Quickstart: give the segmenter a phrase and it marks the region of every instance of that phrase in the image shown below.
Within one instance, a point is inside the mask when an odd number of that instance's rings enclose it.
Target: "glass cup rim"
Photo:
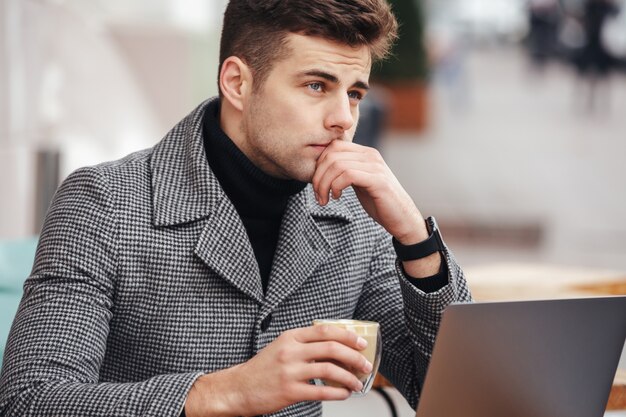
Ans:
[[[357,326],[379,326],[379,322],[363,320],[351,319],[314,319],[312,324],[339,324]]]

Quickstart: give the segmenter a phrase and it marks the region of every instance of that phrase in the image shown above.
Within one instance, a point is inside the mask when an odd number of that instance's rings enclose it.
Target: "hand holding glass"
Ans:
[[[356,397],[364,396],[370,389],[376,376],[380,361],[382,345],[379,324],[375,322],[345,319],[337,320],[314,320],[312,325],[330,325],[339,327],[354,332],[368,342],[367,346],[361,353],[373,366],[371,373],[365,373],[357,371],[351,371],[363,383],[363,388],[359,391],[353,392],[351,396]],[[317,385],[342,386],[336,383],[315,378],[314,383]]]

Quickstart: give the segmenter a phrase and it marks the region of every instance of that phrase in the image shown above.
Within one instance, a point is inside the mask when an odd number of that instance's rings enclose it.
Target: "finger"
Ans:
[[[360,391],[363,387],[363,385],[355,375],[338,365],[328,362],[313,362],[315,363],[310,363],[301,369],[298,376],[300,380],[322,379],[322,380],[334,383],[353,391]]]
[[[347,170],[332,180],[334,181],[329,185],[333,193],[333,198],[339,198],[334,195],[336,190],[342,190],[350,186],[360,189],[374,189],[379,188],[380,176],[378,175],[357,170]]]
[[[318,162],[316,165],[315,171],[311,182],[315,191],[320,191],[320,183],[323,178],[327,176],[329,171],[335,166],[343,161],[354,161],[367,162],[364,160],[359,155],[355,155],[351,153],[332,153],[327,157],[323,163]],[[327,197],[327,192],[322,195]]]
[[[328,193],[324,189],[324,192],[319,192],[318,188],[320,179],[326,176],[328,171],[334,166],[351,161],[365,163],[364,169],[370,172],[387,172],[388,168],[384,160],[380,154],[376,149],[363,146],[358,146],[348,143],[332,143],[321,155],[316,164],[316,170],[312,179],[312,183],[319,196],[326,197]]]
[[[320,386],[308,384],[300,384],[294,390],[294,396],[297,400],[293,402],[306,401],[339,401],[344,400],[350,397],[352,391],[346,388],[342,387]]]
[[[307,343],[329,341],[335,341],[354,349],[359,350],[363,350],[367,345],[367,341],[353,332],[339,327],[326,324],[321,324],[298,329],[294,332],[294,336],[297,341],[303,343]]]
[[[343,190],[351,184],[344,181],[335,184],[335,179],[348,173],[348,178],[357,178],[356,173],[359,172],[374,174],[379,173],[382,168],[368,161],[363,162],[350,160],[338,160],[327,166],[317,179],[317,183],[313,182],[313,186],[320,198],[320,204],[327,204],[331,190],[334,198],[339,198]],[[362,176],[358,176],[358,178],[366,179],[368,177]],[[346,184],[342,187],[339,187],[339,184]],[[367,186],[365,183],[360,186]],[[355,174],[352,173],[354,170]]]
[[[374,161],[378,160],[375,155],[368,151],[368,148],[360,149],[338,150],[329,146],[320,156],[316,162],[316,170],[322,171],[327,168],[327,166],[341,160],[348,160],[364,162]]]
[[[317,160],[317,164],[318,166],[326,162],[329,156],[336,154],[352,154],[354,158],[367,158],[369,151],[374,148],[370,148],[349,142],[334,140],[322,153]]]
[[[336,152],[348,151],[351,152],[357,152],[361,153],[366,152],[369,150],[375,150],[375,149],[367,146],[355,143],[350,141],[340,140],[333,140],[327,147],[325,151]],[[320,155],[320,158],[323,158],[323,155]]]
[[[372,364],[358,351],[338,342],[330,341],[328,342],[316,342],[303,344],[301,352],[304,361],[309,362],[315,361],[316,362],[330,361],[338,364],[344,368],[364,373],[369,373],[372,369]]]
[[[345,159],[347,158],[355,160],[367,160],[369,153],[369,148],[351,143],[340,141],[334,141],[321,153],[316,162],[316,167],[320,167],[331,162],[335,158],[341,158]]]

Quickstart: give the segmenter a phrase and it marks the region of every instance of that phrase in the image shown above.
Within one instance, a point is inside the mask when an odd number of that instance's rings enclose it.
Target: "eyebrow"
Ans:
[[[300,74],[300,76],[314,76],[322,78],[327,80],[333,83],[338,84],[340,83],[338,78],[331,74],[324,71],[318,70],[309,70],[311,71],[306,71]],[[370,86],[365,82],[360,80],[355,82],[352,86],[353,87],[365,90],[369,90]]]

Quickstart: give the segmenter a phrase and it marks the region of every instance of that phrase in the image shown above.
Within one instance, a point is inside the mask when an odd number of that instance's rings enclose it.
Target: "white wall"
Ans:
[[[34,154],[40,148],[58,150],[61,154],[61,179],[78,167],[120,158],[131,152],[152,146],[178,121],[202,100],[215,93],[219,29],[216,24],[220,19],[224,2],[198,3],[201,13],[191,16],[180,12],[181,4],[169,0],[151,1],[144,4],[115,1],[90,1],[2,0],[0,4],[0,138],[0,238],[26,236],[37,233],[33,211],[35,189]],[[191,21],[190,28],[185,28],[186,19]],[[186,0],[187,7],[196,0]]]

